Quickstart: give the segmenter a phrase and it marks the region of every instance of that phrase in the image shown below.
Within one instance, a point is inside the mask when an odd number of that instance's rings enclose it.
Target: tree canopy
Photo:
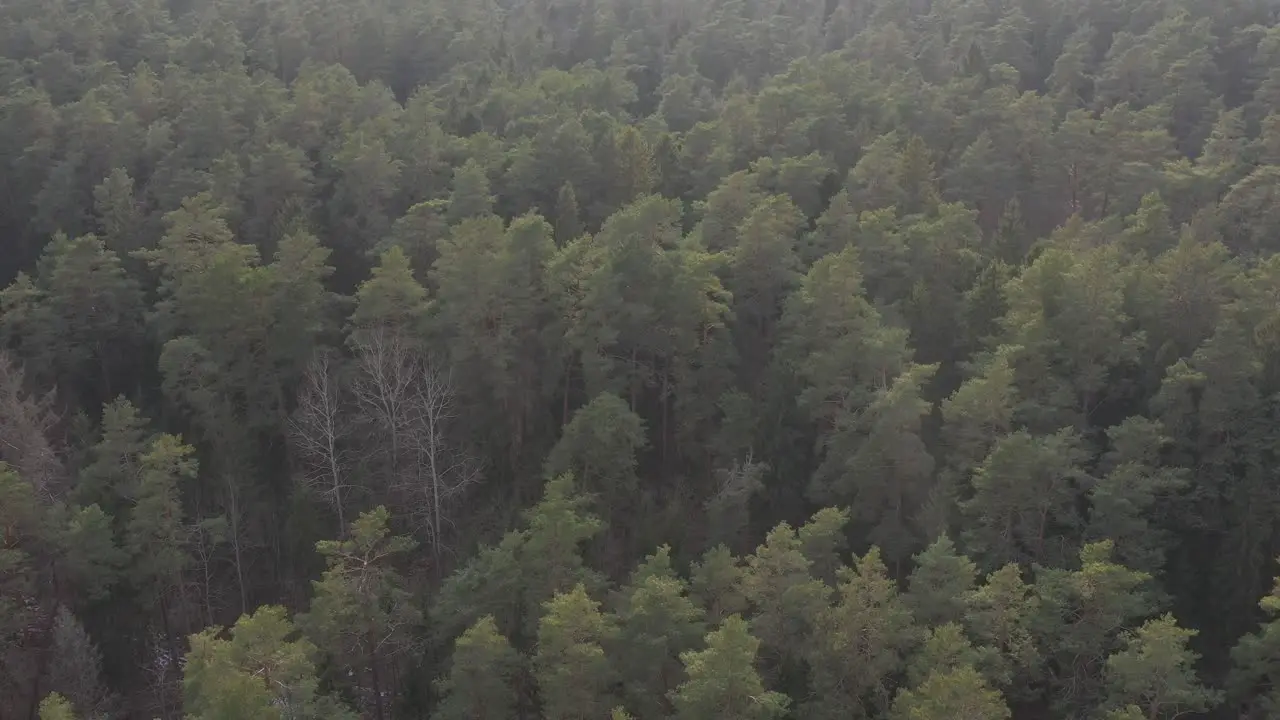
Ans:
[[[1271,0],[8,0],[0,3],[0,720],[351,718],[886,720],[1273,717],[1280,713],[1280,483],[1280,14]]]

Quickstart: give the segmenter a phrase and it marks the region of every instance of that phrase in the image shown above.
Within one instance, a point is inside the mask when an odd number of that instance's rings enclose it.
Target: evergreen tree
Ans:
[[[581,213],[574,188],[571,182],[566,182],[561,188],[557,197],[555,216],[555,238],[558,245],[562,247],[566,244],[580,237],[584,233],[584,228],[581,218]]]
[[[301,718],[307,720],[342,720],[355,716],[330,697],[320,693],[314,658],[316,650],[308,641],[296,639],[296,633],[283,608],[267,606],[240,618],[223,638],[221,628],[211,628],[191,637],[183,670],[184,706],[189,716],[203,720],[246,720],[261,718]]]
[[[1107,682],[1110,689],[1108,703],[1115,707],[1137,706],[1145,718],[1175,717],[1186,712],[1206,712],[1220,701],[1220,694],[1201,686],[1193,670],[1197,657],[1187,646],[1196,631],[1180,629],[1171,614],[1165,614],[1144,624],[1125,639],[1125,648],[1107,659]]]
[[[109,698],[102,680],[101,654],[77,619],[64,607],[60,607],[53,626],[52,653],[49,669],[49,688],[73,708],[78,716],[88,718],[101,717],[109,713]]]
[[[688,678],[675,692],[676,717],[686,720],[727,720],[731,719],[766,720],[783,716],[789,705],[789,699],[777,692],[766,691],[754,664],[759,643],[749,632],[745,621],[736,616],[729,616],[720,628],[706,635],[706,650],[685,652],[681,656]]]
[[[40,720],[76,720],[76,715],[70,702],[57,693],[50,693],[40,704],[38,710],[38,716]]]
[[[1080,570],[1042,570],[1035,581],[1039,603],[1033,628],[1039,643],[1050,660],[1050,685],[1055,706],[1069,712],[1073,709],[1097,707],[1103,702],[1105,680],[1104,665],[1106,656],[1117,648],[1123,629],[1137,627],[1140,619],[1151,614],[1154,608],[1147,587],[1150,576],[1121,566],[1112,561],[1113,545],[1108,541],[1086,545],[1080,552]]]
[[[1280,709],[1280,663],[1276,648],[1280,648],[1280,621],[1274,618],[1280,614],[1280,580],[1273,591],[1258,603],[1270,619],[1256,631],[1244,636],[1231,650],[1232,668],[1227,685],[1227,699],[1234,705],[1240,707],[1247,717],[1266,717]]]
[[[354,520],[347,540],[317,542],[316,550],[326,559],[328,567],[321,580],[314,582],[314,596],[310,610],[299,622],[307,636],[327,654],[334,670],[362,685],[367,680],[369,690],[359,692],[373,708],[376,717],[384,718],[387,693],[394,693],[398,666],[412,650],[422,620],[402,577],[390,564],[395,557],[414,548],[414,543],[407,538],[389,535],[387,510],[380,506]]]
[[[939,720],[962,717],[978,720],[1006,720],[1012,715],[998,692],[990,689],[980,675],[971,667],[963,667],[957,670],[933,674],[917,689],[903,691],[894,702],[892,717],[904,720]]]
[[[1034,632],[1041,600],[1023,580],[1020,568],[1015,564],[1009,564],[987,576],[982,584],[965,597],[967,608],[963,624],[979,646],[992,648],[995,652],[992,675],[1001,679],[1009,678],[1004,687],[1026,693],[1042,671],[1043,656]]]
[[[966,557],[959,554],[950,538],[944,535],[940,537],[915,557],[915,566],[908,579],[907,589],[902,598],[910,608],[915,621],[926,627],[935,627],[943,623],[959,622],[965,615],[967,597],[974,591],[977,574],[976,566]]]
[[[436,687],[443,699],[432,717],[441,720],[507,720],[516,717],[517,695],[514,683],[521,668],[521,658],[499,632],[493,618],[487,616],[480,619],[455,641],[450,672],[436,682]]]
[[[616,672],[603,647],[617,631],[610,617],[600,612],[599,605],[588,596],[584,587],[580,585],[568,592],[558,594],[544,604],[545,612],[539,624],[537,650],[533,658],[533,673],[538,685],[544,716],[556,720],[602,716],[614,705],[610,690]]]
[[[877,549],[873,550],[841,572],[837,605],[819,610],[809,654],[816,698],[808,705],[810,716],[822,718],[853,717],[874,717],[888,709],[892,695],[892,678],[904,667],[906,651],[917,641],[918,631],[910,612],[889,576]]]
[[[494,199],[490,192],[489,180],[484,168],[474,160],[470,160],[454,171],[453,184],[446,216],[449,224],[455,225],[466,219],[486,215],[492,208]]]
[[[687,584],[672,571],[668,547],[663,547],[643,563],[633,574],[630,584],[622,590],[617,613],[619,630],[613,652],[628,706],[634,709],[639,720],[666,718],[670,713],[666,699],[682,680],[679,654],[699,646],[705,633],[704,611],[686,596]]]
[[[1046,438],[1036,438],[1022,431],[999,439],[972,479],[974,495],[960,506],[970,528],[964,534],[966,545],[990,569],[1010,562],[1034,562],[1052,566],[1064,564],[1074,551],[1073,537],[1077,537],[1081,521],[1076,507],[1087,477],[1079,468],[1085,457],[1077,434],[1067,430]]]
[[[828,604],[832,591],[822,580],[813,577],[811,570],[814,561],[804,555],[804,549],[797,532],[784,522],[770,532],[765,541],[746,561],[746,567],[742,570],[740,584],[742,595],[752,610],[750,617],[751,630],[769,659],[777,661],[797,660],[814,639],[814,629],[820,613]]]

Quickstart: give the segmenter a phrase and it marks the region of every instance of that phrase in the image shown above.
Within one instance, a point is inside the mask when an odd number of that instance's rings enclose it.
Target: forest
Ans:
[[[0,720],[1139,720],[1280,718],[1280,5],[1273,0],[0,0]]]

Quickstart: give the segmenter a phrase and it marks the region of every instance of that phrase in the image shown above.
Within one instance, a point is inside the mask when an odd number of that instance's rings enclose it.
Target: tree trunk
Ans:
[[[375,703],[375,716],[377,720],[384,720],[384,714],[382,694],[381,681],[378,665],[378,659],[376,653],[371,656],[370,661],[371,680],[373,687]],[[372,643],[375,638],[369,638]]]
[[[663,381],[661,407],[661,450],[662,462],[664,469],[668,464],[668,448],[669,426],[668,422],[669,410],[670,374],[664,370],[663,375]]]
[[[243,565],[238,498],[233,481],[229,476],[226,480],[230,503],[229,514],[231,521],[231,540],[234,557],[234,562],[241,605],[241,614],[247,614],[248,610],[247,596],[243,573]]]

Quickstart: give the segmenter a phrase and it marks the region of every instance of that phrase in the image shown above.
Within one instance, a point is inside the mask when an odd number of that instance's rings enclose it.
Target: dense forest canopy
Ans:
[[[1280,5],[1264,0],[2,0],[0,18],[0,719],[379,720],[836,720],[1280,718],[1280,195]]]

